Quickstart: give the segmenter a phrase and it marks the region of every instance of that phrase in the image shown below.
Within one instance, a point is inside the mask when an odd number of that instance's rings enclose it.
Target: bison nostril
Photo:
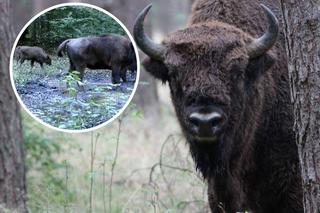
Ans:
[[[217,127],[221,126],[221,125],[223,122],[223,118],[221,115],[220,117],[216,117],[212,118],[211,123],[211,124],[213,127]]]
[[[192,126],[193,131],[198,132],[199,130],[200,124],[199,120],[191,117],[189,119],[190,123]]]
[[[193,117],[190,117],[189,119],[190,123],[196,126],[199,126],[199,120]]]
[[[189,117],[189,121],[195,131],[199,132],[204,132],[207,134],[215,134],[215,132],[220,131],[224,123],[224,117],[221,113],[215,112],[205,113],[193,112],[195,113],[191,113]]]

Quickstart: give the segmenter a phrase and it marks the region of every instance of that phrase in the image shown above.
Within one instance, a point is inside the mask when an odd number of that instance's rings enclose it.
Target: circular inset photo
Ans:
[[[13,46],[10,61],[10,71],[13,88],[20,103],[30,115],[40,122],[55,129],[70,132],[82,132],[92,130],[110,122],[120,115],[129,104],[135,92],[139,77],[139,58],[136,46],[128,30],[116,17],[100,8],[92,5],[80,3],[67,3],[52,7],[40,13],[28,22],[19,34]]]

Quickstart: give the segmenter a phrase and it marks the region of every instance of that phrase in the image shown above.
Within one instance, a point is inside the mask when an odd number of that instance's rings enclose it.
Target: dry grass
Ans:
[[[44,201],[37,212],[95,212],[99,213],[109,212],[109,203],[111,199],[111,212],[208,212],[206,189],[202,179],[195,171],[193,162],[190,156],[185,140],[182,136],[171,106],[163,103],[161,119],[155,120],[148,118],[139,118],[128,115],[122,118],[119,138],[119,121],[115,121],[110,125],[92,133],[68,135],[59,133],[59,141],[67,150],[57,156],[55,160],[68,163],[64,169],[57,170],[56,175],[66,180],[67,189],[73,195],[71,200],[66,196],[63,202],[51,200],[50,195],[52,191],[42,187],[32,187],[39,191],[35,193]],[[46,134],[55,139],[56,133],[46,129]],[[110,179],[112,175],[112,199],[110,195]],[[32,196],[29,201],[29,206],[34,204]],[[117,145],[119,155],[115,158]],[[35,178],[34,171],[28,171]],[[92,157],[94,152],[94,160]]]

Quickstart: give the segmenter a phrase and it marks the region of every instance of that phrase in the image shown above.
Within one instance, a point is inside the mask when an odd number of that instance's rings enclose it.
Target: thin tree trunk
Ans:
[[[25,172],[21,125],[19,113],[19,105],[18,105],[10,84],[9,73],[9,58],[13,41],[13,34],[12,23],[10,19],[11,10],[9,0],[2,0],[0,3],[0,77],[0,206],[11,210],[15,210],[20,213],[27,212],[26,203],[26,191]],[[0,212],[4,212],[3,211],[0,207]]]
[[[170,33],[176,31],[176,30],[185,26],[189,13],[191,9],[191,5],[189,0],[166,0],[164,1],[160,1],[155,3],[154,6],[154,16],[152,24],[154,24],[155,28],[153,28],[153,34],[159,35],[160,34],[161,36],[160,41],[165,36]]]
[[[44,5],[44,1],[42,0],[33,0],[33,13],[34,15],[38,13],[43,10],[45,6]]]
[[[294,106],[295,123],[294,128],[296,136],[296,140],[299,150],[299,155],[302,172],[302,177],[304,193],[304,205],[305,213],[316,213],[320,212],[320,4],[319,0],[282,0],[282,9],[285,23],[286,43],[287,54],[289,59],[289,71],[291,95]]]
[[[141,67],[140,82],[134,98],[134,103],[136,103],[138,107],[142,109],[146,117],[152,117],[157,118],[160,111],[158,93],[156,80],[148,73],[144,71],[143,67]],[[151,2],[148,0],[113,0],[110,8],[112,13],[122,21],[126,26],[132,33],[135,18],[142,9]],[[141,61],[145,57],[142,53],[141,55]],[[151,26],[145,27],[150,30]]]

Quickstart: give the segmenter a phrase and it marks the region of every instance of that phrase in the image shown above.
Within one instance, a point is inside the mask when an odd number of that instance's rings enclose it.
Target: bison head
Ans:
[[[49,65],[53,64],[52,63],[51,59],[49,55],[48,54],[45,58],[44,62]]]
[[[254,116],[257,112],[249,112],[255,104],[255,111],[259,111],[259,100],[254,102],[255,96],[263,95],[257,92],[262,81],[261,76],[268,75],[266,71],[271,67],[274,61],[268,51],[274,44],[277,38],[278,30],[278,21],[270,10],[262,5],[269,21],[269,29],[261,38],[255,39],[238,28],[224,23],[213,21],[193,24],[166,37],[161,44],[155,44],[144,32],[143,21],[152,5],[148,5],[139,15],[134,26],[134,37],[139,47],[149,56],[143,63],[147,71],[157,78],[169,83],[172,98],[179,121],[193,151],[197,149],[205,149],[207,154],[214,150],[209,157],[203,156],[199,158],[212,158],[212,156],[221,156],[221,152],[229,152],[226,148],[231,149],[233,143],[237,142],[239,136],[237,130],[244,128],[251,128],[254,132],[254,124],[246,125],[250,120],[244,116]]]

